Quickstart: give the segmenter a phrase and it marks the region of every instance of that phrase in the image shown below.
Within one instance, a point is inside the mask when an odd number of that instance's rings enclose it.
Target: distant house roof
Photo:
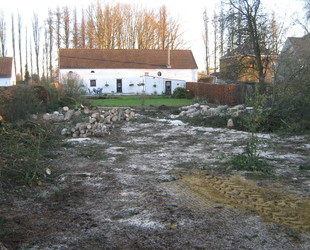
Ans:
[[[168,66],[168,50],[149,50],[127,49],[59,49],[59,61],[60,69],[165,69],[169,68],[174,69],[196,69],[198,68],[192,53],[191,50],[170,50],[170,66]]]
[[[283,50],[284,53],[290,51],[294,53],[298,58],[310,58],[310,34],[308,34],[302,37],[289,37],[287,40]]]
[[[11,78],[12,74],[12,68],[13,58],[11,57],[0,57],[0,78]]]

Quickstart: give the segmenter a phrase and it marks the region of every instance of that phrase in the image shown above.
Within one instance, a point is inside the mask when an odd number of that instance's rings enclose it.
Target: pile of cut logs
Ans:
[[[128,121],[134,118],[136,114],[132,110],[128,109],[124,110],[120,109],[112,109],[107,111],[101,110],[99,111],[97,110],[89,116],[89,119],[87,123],[77,123],[74,127],[70,128],[66,128],[62,129],[61,134],[64,135],[72,135],[72,137],[88,137],[92,136],[99,137],[109,134],[108,129],[113,122],[123,121]]]
[[[66,135],[76,137],[85,137],[94,136],[98,137],[103,136],[109,134],[108,130],[115,126],[114,122],[123,121],[128,121],[136,117],[135,111],[134,113],[133,110],[129,109],[114,108],[109,110],[99,109],[97,108],[92,110],[82,105],[74,110],[64,107],[59,110],[52,113],[47,113],[43,114],[42,119],[50,121],[60,123],[67,121],[67,126],[61,130],[61,135]],[[77,123],[73,127],[68,125],[73,119],[76,120],[81,121]],[[38,115],[31,115],[32,119],[38,119]]]

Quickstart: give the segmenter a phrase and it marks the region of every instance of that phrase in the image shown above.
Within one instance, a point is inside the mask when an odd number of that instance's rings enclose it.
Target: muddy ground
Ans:
[[[8,249],[258,249],[310,249],[310,243],[310,174],[308,168],[310,160],[310,145],[309,136],[283,137],[259,134],[265,141],[261,154],[271,165],[272,173],[266,174],[251,173],[232,170],[229,161],[233,155],[241,152],[251,134],[234,130],[191,126],[167,117],[158,119],[145,116],[123,124],[118,128],[113,129],[110,135],[103,138],[65,139],[57,152],[51,152],[49,167],[57,177],[54,183],[44,183],[20,194],[11,194],[0,204],[0,242]]]

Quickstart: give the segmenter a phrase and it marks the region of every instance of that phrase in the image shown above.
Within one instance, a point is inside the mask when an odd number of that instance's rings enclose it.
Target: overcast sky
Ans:
[[[164,4],[167,5],[169,11],[172,16],[179,19],[184,33],[184,40],[188,42],[186,46],[193,51],[196,60],[200,70],[205,69],[205,64],[204,60],[205,56],[204,47],[202,36],[203,32],[203,11],[207,7],[210,18],[213,14],[213,10],[220,4],[220,0],[191,0],[187,1],[177,0],[120,0],[116,1],[110,0],[106,0],[101,3],[110,3],[121,2],[137,4],[152,8],[156,8]],[[67,5],[73,8],[81,9],[88,6],[92,3],[96,3],[96,0],[29,0],[8,0],[3,4],[4,0],[2,0],[0,8],[8,19],[10,18],[11,13],[16,13],[18,9],[25,23],[30,23],[28,26],[31,27],[31,19],[33,12],[37,12],[41,20],[46,19],[48,7],[54,9],[58,6],[62,6]],[[281,20],[285,20],[287,24],[290,24],[292,14],[303,16],[302,8],[303,4],[303,0],[263,0],[263,6],[265,7],[266,11],[275,10]],[[296,27],[292,27],[289,31],[288,36],[301,36],[304,34]],[[9,42],[10,37],[6,38]],[[10,19],[6,22],[10,23]]]

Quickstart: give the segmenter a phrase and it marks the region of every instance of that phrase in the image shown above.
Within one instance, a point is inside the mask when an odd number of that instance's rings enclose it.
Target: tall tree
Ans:
[[[15,77],[16,75],[16,53],[15,38],[15,26],[14,17],[13,13],[11,17],[12,23],[11,27],[12,29],[12,45],[13,55],[14,67]]]
[[[217,68],[218,68],[217,64],[218,56],[217,58],[218,50],[218,16],[216,12],[214,10],[214,14],[212,22],[213,24],[214,40],[214,72],[217,72]]]
[[[22,81],[23,79],[23,70],[22,53],[22,21],[20,13],[18,13],[18,37],[19,53],[20,70],[20,77]]]
[[[60,47],[61,49],[61,37],[62,37],[61,33],[61,29],[62,15],[61,10],[59,6],[57,6],[55,14],[56,18],[56,42],[58,50]]]
[[[37,13],[33,13],[32,25],[33,33],[34,49],[35,53],[36,65],[36,72],[39,78],[40,74],[40,72],[39,67],[40,67],[39,63],[40,45],[40,35],[41,29],[39,25],[39,20],[38,15]]]
[[[247,37],[250,42],[254,52],[254,57],[255,65],[258,75],[259,85],[261,93],[264,91],[266,86],[264,81],[265,77],[265,72],[262,54],[263,47],[265,43],[263,40],[263,34],[267,31],[264,30],[266,21],[266,15],[263,14],[261,10],[261,0],[229,0],[230,5],[236,10],[239,11],[242,17],[246,24],[246,28],[245,30]]]
[[[33,52],[32,41],[30,38],[30,43],[29,47],[30,53],[30,71],[32,77],[34,73],[33,66]]]
[[[309,27],[310,23],[310,1],[308,0],[304,0],[304,8],[306,12],[305,14],[306,24],[305,26]],[[310,32],[310,28],[305,29],[307,30],[307,34],[308,33]]]
[[[25,37],[25,72],[24,79],[25,83],[27,83],[28,84],[30,79],[28,67],[28,33],[27,28],[26,26]]]
[[[97,36],[96,26],[95,25],[93,16],[94,10],[94,6],[89,6],[88,11],[88,15],[86,31],[87,41],[87,47],[91,49],[94,47],[95,40],[95,36]]]
[[[167,21],[168,16],[167,11],[167,7],[164,5],[160,7],[159,12],[158,31],[159,45],[158,43],[159,49],[166,49],[169,45],[169,41],[166,40],[170,39],[167,37],[168,33],[168,19]]]
[[[6,24],[3,12],[0,12],[0,49],[1,55],[2,57],[6,56]]]
[[[270,24],[271,32],[271,45],[270,47],[273,52],[277,54],[279,53],[279,29],[278,24],[276,18],[275,12],[272,13],[271,26]]]
[[[227,17],[228,36],[228,45],[227,45],[229,49],[233,50],[235,46],[235,35],[236,31],[235,22],[235,11],[233,7],[231,6],[230,5],[229,11]]]
[[[49,56],[49,52],[48,54],[49,46],[49,37],[48,26],[45,27],[44,35],[44,39],[43,50],[42,49],[43,55],[42,62],[42,66],[43,72],[42,70],[43,78],[45,78],[47,81],[48,79],[48,74]]]
[[[80,28],[80,40],[79,44],[81,48],[85,48],[86,46],[86,25],[84,13],[84,8],[82,11],[82,16]]]
[[[78,48],[79,46],[79,30],[77,18],[77,11],[76,6],[73,13],[73,30],[72,34],[73,36],[72,38],[73,48]]]
[[[53,81],[53,48],[54,42],[53,25],[53,13],[51,9],[49,9],[48,14],[47,24],[48,26],[48,37],[49,45],[48,49],[49,57],[49,64],[48,68],[50,81]]]
[[[64,37],[64,42],[65,48],[69,48],[70,44],[70,27],[71,27],[70,25],[71,17],[70,12],[68,6],[65,6],[63,9],[63,21]]]
[[[225,32],[226,24],[225,26],[226,20],[225,21],[226,17],[225,16],[223,2],[221,2],[221,9],[220,11],[218,20],[219,24],[219,33],[220,37],[219,52],[220,57],[224,56],[225,42],[224,35],[225,37]]]
[[[206,71],[208,76],[210,74],[209,57],[209,19],[206,7],[203,14],[204,24],[204,36],[203,36],[205,47],[206,59],[205,57],[206,65]]]

